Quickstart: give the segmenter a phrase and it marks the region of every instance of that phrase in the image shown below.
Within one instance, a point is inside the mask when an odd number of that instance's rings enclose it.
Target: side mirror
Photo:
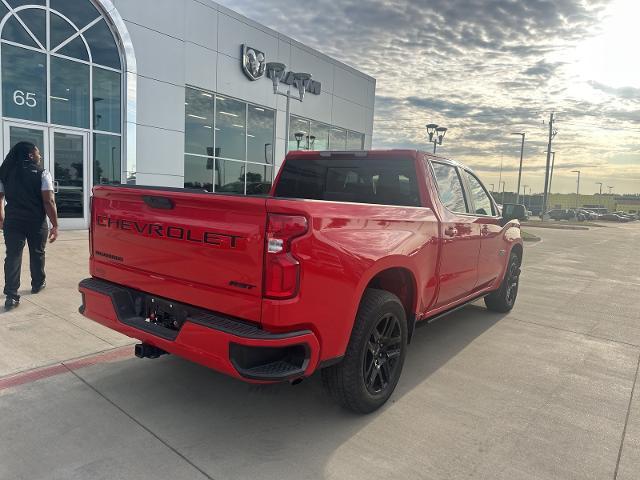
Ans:
[[[526,207],[520,204],[504,204],[502,210],[502,219],[505,223],[511,220],[517,219],[518,220],[526,220],[527,216]]]

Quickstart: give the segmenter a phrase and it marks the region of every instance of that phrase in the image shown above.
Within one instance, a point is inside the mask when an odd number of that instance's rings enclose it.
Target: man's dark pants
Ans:
[[[5,275],[5,281],[4,294],[11,298],[19,299],[20,278],[23,252],[25,240],[28,245],[30,257],[30,267],[32,282],[32,287],[39,287],[45,282],[45,249],[48,233],[48,227],[46,222],[41,223],[6,221],[3,229],[6,248],[6,255],[4,267]]]

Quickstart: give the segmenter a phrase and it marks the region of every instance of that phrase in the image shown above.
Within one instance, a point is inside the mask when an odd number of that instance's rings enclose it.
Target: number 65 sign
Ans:
[[[36,94],[32,92],[25,92],[21,90],[15,90],[13,93],[13,101],[16,105],[21,106],[26,106],[30,108],[36,108],[37,104]]]

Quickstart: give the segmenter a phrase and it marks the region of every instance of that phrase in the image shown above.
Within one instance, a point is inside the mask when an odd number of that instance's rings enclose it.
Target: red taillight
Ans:
[[[93,211],[94,206],[93,195],[91,195],[90,198],[90,204],[89,209],[90,213],[89,226],[89,246],[90,258],[94,257],[93,256],[93,234],[94,226],[93,228],[94,216],[94,209]]]
[[[275,214],[269,214],[266,235],[264,283],[264,296],[273,299],[285,299],[294,297],[298,292],[300,272],[300,265],[298,261],[291,253],[291,244],[292,240],[305,234],[308,229],[307,219],[302,216]]]

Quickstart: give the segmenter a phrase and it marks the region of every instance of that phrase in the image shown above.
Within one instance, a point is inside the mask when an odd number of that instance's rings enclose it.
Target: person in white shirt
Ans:
[[[50,242],[54,242],[58,236],[58,219],[52,179],[50,173],[44,170],[41,165],[42,161],[39,149],[31,142],[19,142],[12,148],[0,167],[0,227],[3,231],[6,248],[6,255],[4,267],[5,279],[4,295],[6,295],[5,308],[10,309],[18,307],[20,299],[19,290],[23,248],[27,242],[29,249],[32,293],[38,293],[46,286],[45,263],[45,247],[48,236]],[[48,216],[52,226],[50,232],[46,220]]]

